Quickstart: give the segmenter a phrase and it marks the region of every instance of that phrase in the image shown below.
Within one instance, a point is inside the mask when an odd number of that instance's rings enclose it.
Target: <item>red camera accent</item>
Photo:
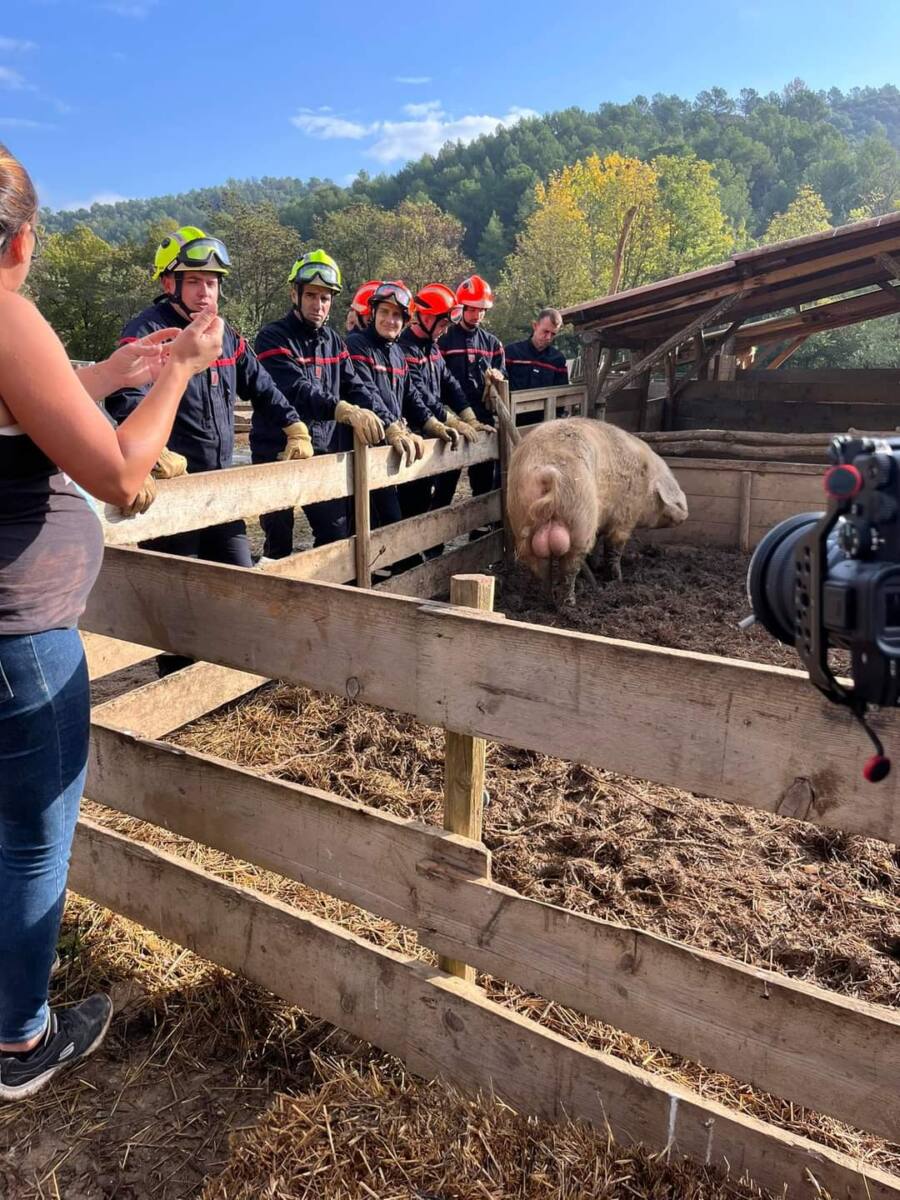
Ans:
[[[857,495],[863,486],[863,476],[857,467],[853,465],[840,464],[831,467],[826,473],[824,479],[824,487],[827,494],[833,498],[846,499]]]

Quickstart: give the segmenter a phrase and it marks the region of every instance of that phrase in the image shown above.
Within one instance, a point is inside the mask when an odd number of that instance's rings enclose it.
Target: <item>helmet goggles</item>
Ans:
[[[177,254],[168,270],[210,269],[214,270],[231,268],[231,260],[224,243],[217,238],[204,237],[188,242],[180,247]],[[212,259],[219,261],[210,268]]]
[[[342,288],[340,273],[337,267],[328,263],[315,261],[300,264],[291,276],[289,281],[299,285],[310,285],[318,283],[335,292],[340,292]]]
[[[404,312],[407,318],[412,297],[410,290],[400,281],[384,281],[374,292],[370,300],[370,307],[373,311],[377,304],[384,301],[391,301],[397,304]]]

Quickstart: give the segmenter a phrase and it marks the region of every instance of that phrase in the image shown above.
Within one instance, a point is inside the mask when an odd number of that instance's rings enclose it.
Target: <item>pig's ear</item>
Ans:
[[[684,507],[684,495],[679,485],[669,473],[665,473],[654,481],[654,489],[665,507],[674,507],[679,508]]]

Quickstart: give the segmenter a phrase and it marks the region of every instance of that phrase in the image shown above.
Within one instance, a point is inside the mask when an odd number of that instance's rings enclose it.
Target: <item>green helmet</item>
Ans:
[[[155,253],[153,280],[167,272],[206,271],[226,275],[231,265],[227,250],[221,240],[210,237],[197,227],[187,226],[178,229],[164,238]]]
[[[342,292],[342,277],[337,262],[321,249],[317,249],[306,254],[294,263],[287,281],[298,285],[318,283],[335,294]]]

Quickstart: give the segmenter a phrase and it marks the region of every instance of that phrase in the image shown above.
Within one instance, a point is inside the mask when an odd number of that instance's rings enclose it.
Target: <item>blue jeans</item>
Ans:
[[[71,847],[86,772],[89,740],[90,692],[83,647],[76,628],[29,635],[0,636],[0,1043],[23,1042],[40,1033],[46,1024],[48,985],[64,902]]]

